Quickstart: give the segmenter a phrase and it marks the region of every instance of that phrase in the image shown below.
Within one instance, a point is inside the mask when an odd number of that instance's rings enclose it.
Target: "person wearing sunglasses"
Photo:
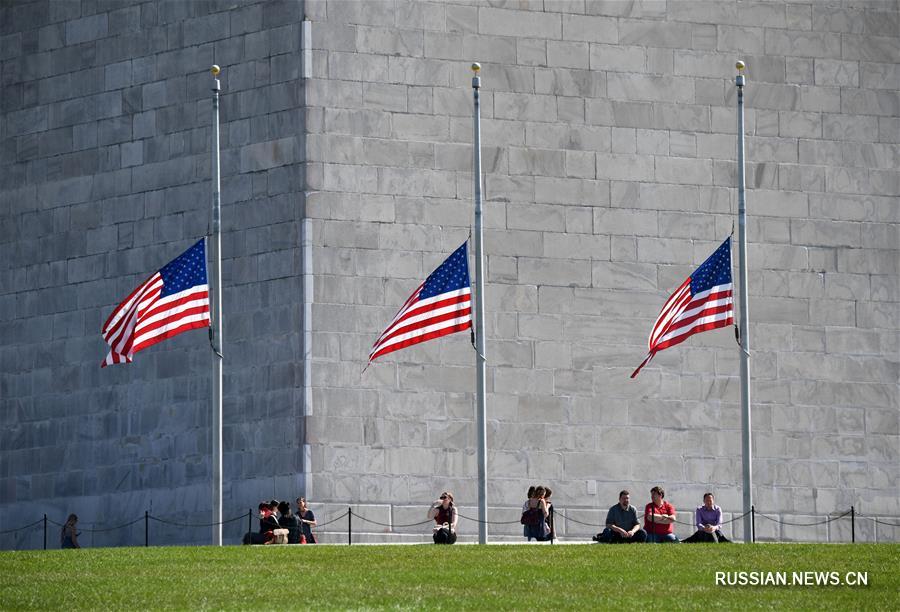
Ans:
[[[435,525],[433,529],[433,539],[435,544],[452,544],[456,542],[457,538],[456,528],[458,519],[458,514],[453,502],[453,495],[449,492],[445,491],[440,495],[439,499],[432,503],[427,514],[427,518],[435,520]]]

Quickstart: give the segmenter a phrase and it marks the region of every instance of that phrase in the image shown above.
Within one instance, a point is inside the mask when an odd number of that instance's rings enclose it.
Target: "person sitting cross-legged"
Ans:
[[[716,505],[714,495],[710,492],[706,492],[703,497],[703,504],[696,509],[696,521],[697,531],[682,542],[689,543],[707,542],[714,543],[729,543],[730,541],[721,533],[721,524],[722,512],[720,507]]]
[[[642,543],[646,541],[646,532],[640,528],[636,510],[630,503],[630,494],[628,490],[622,490],[619,495],[619,503],[611,507],[608,512],[604,531],[594,536],[593,540],[602,543]]]
[[[647,532],[647,541],[651,543],[675,543],[680,542],[674,532],[674,525],[676,518],[675,506],[664,500],[665,492],[661,486],[654,486],[651,490],[651,502],[645,506],[644,527]]]

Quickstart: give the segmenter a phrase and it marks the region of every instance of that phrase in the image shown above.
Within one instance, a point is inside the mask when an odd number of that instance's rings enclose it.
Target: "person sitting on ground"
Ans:
[[[300,522],[297,516],[293,514],[289,502],[283,501],[278,504],[278,511],[280,515],[279,524],[281,527],[288,530],[287,539],[287,544],[297,544],[301,543],[301,529]]]
[[[314,514],[308,507],[306,499],[300,496],[297,500],[298,511],[297,516],[301,526],[300,544],[316,544],[317,542],[315,535],[312,532],[311,528],[316,526],[317,524]]]
[[[721,533],[721,524],[722,512],[720,507],[715,504],[714,495],[710,492],[706,492],[703,497],[703,505],[696,508],[695,519],[697,531],[682,542],[689,543],[707,542],[718,543],[727,543],[731,542]]]
[[[77,538],[79,534],[76,529],[78,518],[74,513],[69,515],[61,530],[60,541],[61,539],[61,548],[66,549],[75,549],[80,548]]]
[[[647,533],[647,541],[653,543],[675,543],[679,541],[674,532],[674,525],[676,518],[676,509],[668,502],[664,501],[665,492],[661,486],[654,486],[651,490],[651,502],[645,505],[644,528]]]
[[[456,532],[458,517],[457,509],[454,505],[454,499],[452,493],[444,490],[439,497],[439,499],[432,503],[427,513],[427,518],[435,520],[435,525],[433,528],[433,540],[435,544],[454,544],[458,538]]]
[[[554,509],[551,500],[552,490],[548,487],[545,486],[544,500],[547,506],[548,514],[546,521],[549,532],[545,540],[552,540],[556,538],[554,521],[555,521]]]
[[[630,491],[622,490],[619,495],[619,503],[611,507],[608,512],[605,523],[606,528],[600,533],[591,538],[600,543],[642,543],[646,541],[647,534],[640,526],[635,507],[630,504]]]
[[[542,485],[534,488],[533,493],[523,506],[523,512],[520,521],[524,526],[523,533],[524,537],[530,542],[533,538],[537,541],[546,541],[549,537],[550,531],[546,521],[549,513],[545,499],[545,489]]]
[[[259,504],[259,531],[262,535],[267,532],[281,527],[278,521],[276,513],[277,509],[277,502],[273,503],[264,501]]]

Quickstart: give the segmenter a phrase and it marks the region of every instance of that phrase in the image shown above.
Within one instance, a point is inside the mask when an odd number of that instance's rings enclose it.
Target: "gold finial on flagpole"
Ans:
[[[211,68],[211,72],[214,77],[218,77],[219,74],[221,70],[219,66],[214,64]]]
[[[740,61],[737,61],[735,66],[738,71],[742,73],[744,71],[745,67],[746,66],[744,62],[739,60]]]
[[[471,70],[477,75],[481,68],[481,64],[477,62],[476,62],[471,65]]]

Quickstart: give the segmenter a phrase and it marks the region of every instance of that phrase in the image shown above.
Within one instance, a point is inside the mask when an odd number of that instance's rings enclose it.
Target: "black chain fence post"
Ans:
[[[850,509],[851,523],[851,542],[855,544],[855,508],[852,504]]]
[[[351,507],[348,507],[348,546],[352,544],[352,519],[353,513]]]
[[[755,524],[755,506],[751,504],[751,510],[750,508],[751,516],[751,530],[750,537],[751,543],[755,543],[755,531],[756,533]]]
[[[556,536],[555,527],[555,509],[552,504],[550,507],[550,525],[549,523],[550,531],[550,544],[552,545],[554,544],[554,540]]]
[[[253,531],[252,526],[252,508],[248,510],[248,532],[252,532]]]
[[[144,519],[145,525],[145,547],[149,547],[149,511],[145,510],[145,515]]]
[[[46,513],[44,513],[43,518],[43,549],[47,551],[47,534],[48,526],[47,521],[48,521]]]

